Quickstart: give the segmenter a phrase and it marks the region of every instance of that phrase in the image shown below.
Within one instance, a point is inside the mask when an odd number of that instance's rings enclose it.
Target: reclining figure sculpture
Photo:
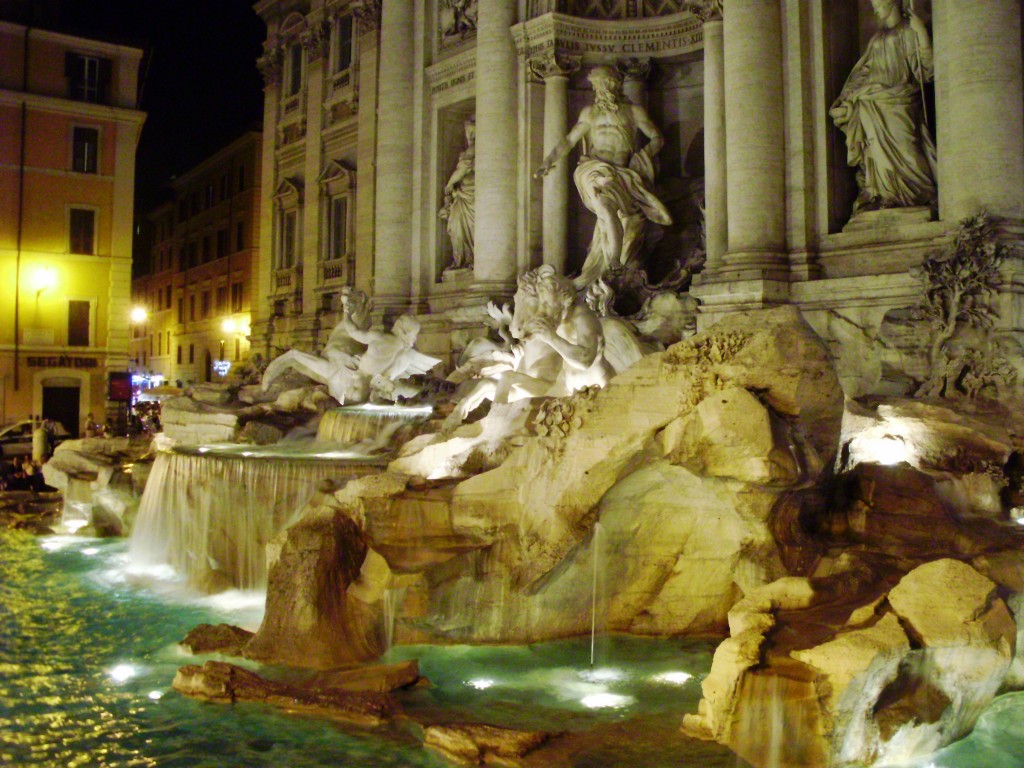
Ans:
[[[421,388],[402,382],[413,375],[426,373],[441,361],[417,351],[413,346],[420,330],[419,322],[411,315],[403,315],[396,320],[390,332],[370,329],[369,304],[363,292],[346,289],[342,292],[342,319],[332,331],[321,354],[316,355],[296,350],[285,352],[270,363],[263,375],[262,386],[265,392],[286,370],[294,370],[326,386],[330,395],[344,405],[364,403],[372,399],[395,402],[398,398],[409,398],[419,394]]]

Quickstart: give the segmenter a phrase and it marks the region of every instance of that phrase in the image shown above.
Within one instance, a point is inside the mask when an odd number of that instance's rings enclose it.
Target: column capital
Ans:
[[[557,54],[551,52],[531,57],[528,62],[531,73],[538,79],[545,80],[550,77],[567,77],[578,71],[581,65],[581,57]]]
[[[724,0],[692,0],[686,4],[686,8],[705,23],[722,20]]]
[[[299,40],[308,57],[309,61],[316,61],[327,56],[329,52],[329,47],[331,30],[330,25],[327,21],[317,21],[308,25],[300,35]]]
[[[356,0],[349,7],[356,20],[359,33],[365,33],[380,29],[381,13],[381,8],[382,0]]]
[[[650,74],[652,67],[650,58],[642,58],[630,57],[632,58],[621,59],[616,62],[616,68],[623,77],[624,80],[646,81]]]
[[[257,59],[256,64],[263,77],[265,89],[280,83],[283,69],[283,58],[281,48],[276,46],[270,47],[265,46],[263,54]]]

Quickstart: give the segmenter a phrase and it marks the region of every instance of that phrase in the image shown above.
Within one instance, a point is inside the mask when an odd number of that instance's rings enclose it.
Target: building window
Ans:
[[[241,312],[243,305],[243,283],[234,283],[231,287],[231,300],[232,312]]]
[[[74,172],[85,173],[97,173],[97,162],[99,142],[99,132],[97,128],[73,127],[73,137],[72,168]]]
[[[176,361],[179,366],[182,362],[182,346],[177,344],[176,355]]]
[[[194,363],[194,345],[190,343],[189,350],[188,361],[190,364]]]
[[[329,235],[327,259],[332,260],[344,257],[347,252],[348,208],[348,196],[341,196],[330,199],[329,216]]]
[[[216,290],[216,306],[218,314],[224,313],[227,309],[228,295],[228,286],[218,286]]]
[[[68,345],[84,347],[90,344],[90,301],[72,300],[69,302],[68,323]]]
[[[70,212],[69,225],[70,232],[69,245],[70,252],[74,254],[95,254],[96,212],[90,209],[72,208]]]
[[[220,200],[223,201],[227,199],[229,195],[230,181],[230,174],[225,174],[220,181],[220,193],[219,191]]]
[[[217,258],[221,258],[227,255],[228,251],[228,230],[225,228],[218,231],[216,237],[216,246]]]
[[[179,297],[177,305],[177,320],[179,324],[184,323],[184,299]]]
[[[201,304],[201,317],[204,319],[210,315],[211,305],[211,296],[210,291],[202,291]]]
[[[211,208],[214,204],[215,191],[213,183],[209,183],[206,187],[205,192],[205,209]]]
[[[241,251],[244,247],[245,238],[244,237],[245,229],[244,222],[238,222],[236,225],[236,251]]]
[[[111,60],[92,56],[86,56],[68,52],[65,58],[65,74],[68,80],[70,98],[76,100],[97,103],[106,103],[110,80]]]
[[[297,221],[297,210],[292,210],[282,211],[281,218],[280,245],[279,250],[279,268],[292,268],[295,263],[295,256]]]
[[[170,309],[172,302],[172,286],[168,285],[165,290],[165,308]]]
[[[203,237],[202,246],[202,260],[204,264],[212,258],[212,237],[208,235]]]
[[[243,165],[238,168],[237,174],[238,192],[243,192],[245,188],[245,166]]]
[[[351,15],[344,15],[338,19],[335,29],[335,44],[334,49],[335,61],[334,72],[338,73],[347,70],[352,65],[353,43],[353,20]]]
[[[196,317],[196,296],[193,294],[189,296],[189,317],[190,321],[195,321]]]
[[[188,244],[188,267],[191,268],[197,265],[198,251],[199,246],[197,241],[193,241]]]
[[[298,42],[288,47],[287,70],[287,87],[286,96],[294,96],[300,92],[302,84],[302,78],[303,52],[302,47]]]

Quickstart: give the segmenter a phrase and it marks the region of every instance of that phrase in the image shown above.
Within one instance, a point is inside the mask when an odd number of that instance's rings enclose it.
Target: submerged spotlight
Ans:
[[[109,677],[116,682],[121,683],[130,679],[137,674],[136,668],[127,664],[122,664],[115,667],[108,672]]]
[[[609,693],[598,693],[586,696],[581,699],[581,703],[585,706],[592,709],[603,708],[622,708],[632,704],[636,701],[633,697]]]
[[[682,685],[689,681],[693,676],[689,673],[681,671],[674,671],[670,672],[667,672],[656,675],[653,679],[658,682],[667,683],[675,685]]]
[[[485,690],[493,686],[496,682],[492,679],[486,678],[478,678],[467,681],[467,685],[468,685],[479,690]]]

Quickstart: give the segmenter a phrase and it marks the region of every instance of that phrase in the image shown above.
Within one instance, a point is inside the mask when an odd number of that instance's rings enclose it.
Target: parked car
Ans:
[[[0,430],[0,454],[4,459],[32,454],[32,448],[33,434],[35,426],[33,420],[22,420]],[[63,426],[58,422],[50,422],[52,426],[50,436],[50,450],[71,436]]]

